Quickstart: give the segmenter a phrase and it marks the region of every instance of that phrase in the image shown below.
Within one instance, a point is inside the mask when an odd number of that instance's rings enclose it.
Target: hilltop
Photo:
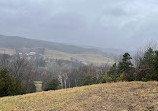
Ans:
[[[22,95],[23,96],[8,97],[0,98],[0,110],[3,111],[117,111],[157,111],[158,109],[158,82],[121,82],[117,83],[111,83],[103,84],[88,86],[65,89],[55,91],[41,92],[32,94]]]

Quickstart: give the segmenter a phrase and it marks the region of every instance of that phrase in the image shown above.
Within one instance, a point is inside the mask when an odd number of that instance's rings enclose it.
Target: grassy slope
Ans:
[[[46,52],[45,56],[51,58],[55,59],[70,60],[71,56],[72,57],[78,60],[79,61],[81,61],[87,64],[90,64],[88,63],[98,65],[109,63],[107,64],[113,64],[114,62],[115,61],[111,59],[104,56],[100,54],[71,54],[63,52],[52,50],[46,50]]]
[[[127,111],[131,110],[136,111],[149,111],[147,110],[154,111],[158,111],[158,82],[146,82],[148,83],[140,82],[122,82],[118,83],[112,83],[96,85],[82,87],[67,89],[55,91],[42,92],[38,93],[24,95],[22,96],[8,97],[0,98],[0,110],[3,111],[106,111],[104,110],[111,111]]]

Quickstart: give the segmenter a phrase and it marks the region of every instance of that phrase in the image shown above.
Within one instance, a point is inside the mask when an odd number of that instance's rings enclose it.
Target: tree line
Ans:
[[[59,74],[57,78],[46,82],[43,82],[43,90],[52,90],[52,87],[56,87],[53,90],[61,88],[77,87],[78,86],[88,85],[95,84],[112,82],[125,81],[158,81],[158,50],[154,50],[152,47],[148,47],[145,51],[142,50],[136,53],[136,55],[132,58],[130,54],[128,53],[123,54],[121,60],[115,63],[110,67],[107,65],[103,67],[89,66],[83,66],[73,70],[65,71],[64,72]],[[51,85],[49,85],[54,83],[51,81],[56,81],[57,84]]]
[[[154,50],[153,48],[149,47],[141,54],[140,53],[140,52],[136,54],[136,56],[132,59],[131,55],[129,53],[125,53],[123,56],[122,60],[120,62],[116,63],[111,67],[109,71],[105,76],[109,78],[110,80],[115,82],[118,81],[158,81],[158,50]],[[134,63],[131,61],[134,60]]]
[[[123,54],[120,60],[115,63],[111,66],[107,64],[102,66],[86,65],[82,65],[74,67],[65,67],[66,65],[65,64],[63,68],[58,65],[54,64],[45,64],[44,67],[40,67],[34,63],[38,63],[38,59],[36,59],[36,61],[29,60],[22,58],[16,57],[18,56],[13,57],[8,55],[1,55],[0,58],[0,97],[5,96],[9,96],[30,93],[36,92],[36,88],[34,84],[34,81],[42,81],[42,88],[44,91],[61,89],[68,88],[77,87],[87,85],[105,83],[111,82],[126,81],[158,81],[158,50],[154,50],[154,48],[150,47],[143,51],[142,50],[137,52],[135,56],[132,57],[129,53],[127,53]]]

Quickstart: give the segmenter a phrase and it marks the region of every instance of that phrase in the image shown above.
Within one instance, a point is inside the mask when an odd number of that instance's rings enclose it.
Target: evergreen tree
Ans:
[[[116,81],[116,80],[119,76],[118,71],[118,67],[116,63],[114,63],[112,67],[110,69],[107,74],[112,80],[113,81],[117,82]]]
[[[116,79],[119,80],[120,80],[121,75],[123,79],[124,77],[125,80],[132,81],[133,79],[132,75],[133,76],[132,72],[133,74],[133,66],[132,68],[133,65],[131,61],[132,58],[129,53],[125,53],[123,56],[122,60],[123,61],[119,62],[118,67],[118,73],[120,76],[120,77]],[[121,80],[123,81],[122,78]]]
[[[144,55],[143,64],[146,68],[145,70],[146,74],[153,74],[154,72],[154,65],[155,53],[152,48],[148,48],[148,49],[145,53]]]
[[[11,96],[20,94],[24,94],[25,93],[24,89],[21,85],[17,79],[9,75],[8,70],[9,69],[5,68],[1,70],[0,73],[0,97],[7,96]]]
[[[155,53],[153,49],[151,48],[147,48],[149,49],[145,52],[144,57],[142,63],[144,65],[146,65],[152,68],[153,66],[155,55]]]
[[[158,51],[155,51],[155,56],[153,64],[154,70],[153,80],[157,80],[158,82]]]
[[[121,73],[126,72],[124,73],[129,73],[131,68],[132,68],[133,65],[131,61],[132,58],[129,53],[125,53],[123,56],[123,58],[121,62],[119,62],[118,68],[118,72]]]
[[[142,57],[142,62],[141,60],[140,65],[135,69],[137,69],[136,72],[136,80],[141,80],[146,81],[155,80],[155,75],[156,71],[155,71],[157,66],[156,65],[157,57],[155,56],[157,56],[154,50],[150,47],[149,47],[144,54],[144,57]]]

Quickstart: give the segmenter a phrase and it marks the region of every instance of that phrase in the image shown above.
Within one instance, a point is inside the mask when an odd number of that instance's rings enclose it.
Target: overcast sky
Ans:
[[[26,37],[28,38],[39,39],[50,41],[67,43],[79,45],[93,46],[107,48],[133,49],[140,47],[148,41],[158,41],[158,0],[0,0],[0,34],[7,35],[14,35]]]

